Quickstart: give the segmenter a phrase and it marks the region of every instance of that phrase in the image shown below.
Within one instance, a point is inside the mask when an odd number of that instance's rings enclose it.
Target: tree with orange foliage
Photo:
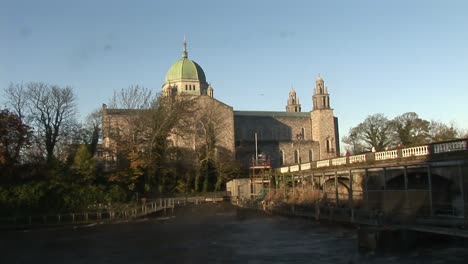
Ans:
[[[0,168],[11,168],[20,162],[20,155],[22,150],[28,143],[29,138],[28,135],[28,126],[23,123],[20,117],[6,109],[0,111]]]

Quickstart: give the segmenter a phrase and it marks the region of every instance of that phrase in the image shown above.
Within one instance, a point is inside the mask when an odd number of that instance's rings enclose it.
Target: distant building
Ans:
[[[217,142],[216,148],[218,153],[227,153],[239,161],[246,169],[257,154],[267,155],[270,164],[274,167],[336,157],[339,152],[338,119],[334,117],[333,110],[330,105],[330,96],[321,76],[317,77],[312,97],[313,103],[313,110],[309,112],[301,112],[301,105],[294,89],[290,90],[285,112],[259,111],[236,111],[230,106],[214,98],[214,88],[207,82],[205,73],[199,64],[189,59],[185,41],[184,42],[182,57],[169,68],[162,89],[162,96],[181,94],[193,95],[196,99],[199,106],[196,116],[207,115],[212,117],[212,122],[216,124]],[[120,109],[110,109],[103,105],[102,113],[103,131],[103,148],[109,150],[116,149],[117,142],[113,136],[121,129],[125,129],[125,120],[138,110]],[[197,135],[186,135],[182,137],[175,135],[171,137],[175,146],[183,148],[195,148],[197,141]],[[108,157],[108,159],[116,159],[117,155]]]

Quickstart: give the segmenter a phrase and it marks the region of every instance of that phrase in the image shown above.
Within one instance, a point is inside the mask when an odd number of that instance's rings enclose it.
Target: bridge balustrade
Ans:
[[[347,164],[347,157],[340,157],[342,158],[338,158],[332,159],[332,165],[335,166],[343,165]]]
[[[434,153],[436,154],[441,153],[454,151],[467,150],[467,141],[465,140],[463,141],[458,141],[443,143],[434,144]]]
[[[317,161],[317,168],[326,167],[330,166],[330,160],[319,160],[321,161]]]
[[[432,143],[428,145],[418,146],[414,147],[377,152],[373,152],[345,157],[340,157],[331,159],[315,161],[305,164],[304,166],[301,164],[300,170],[310,170],[320,168],[350,164],[371,161],[378,161],[389,160],[399,158],[406,158],[416,156],[425,156],[432,153],[435,154],[456,151],[468,150],[468,139],[460,139],[455,141],[440,143]],[[293,166],[286,166],[278,169],[282,174],[294,171],[297,171],[297,168]]]
[[[349,163],[354,163],[365,162],[366,160],[366,154],[362,154],[358,155],[354,155],[349,157]]]
[[[390,151],[376,152],[375,155],[375,160],[381,160],[394,159],[398,157],[398,151],[396,150],[388,150]]]
[[[429,153],[429,146],[427,145],[423,146],[420,146],[408,148],[402,149],[402,155],[403,157],[418,156],[428,155]]]

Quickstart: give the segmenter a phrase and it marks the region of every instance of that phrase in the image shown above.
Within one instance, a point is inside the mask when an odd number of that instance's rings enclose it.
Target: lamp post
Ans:
[[[302,177],[302,171],[301,166],[300,168],[302,162],[301,159],[301,142],[304,138],[304,136],[301,131],[300,133],[296,134],[296,138],[298,142],[298,160],[299,170]],[[303,179],[301,176],[301,182],[303,188],[304,186]],[[293,187],[294,185],[294,174],[293,176]],[[294,189],[293,190],[294,192]]]
[[[355,132],[352,132],[350,135],[351,141],[352,139],[353,149],[353,155],[357,154],[356,153],[356,140],[357,136]]]
[[[298,133],[297,135],[296,133],[296,138],[298,142],[298,151],[299,149],[298,158],[298,163],[301,164],[301,141],[303,140],[304,136],[302,133]]]

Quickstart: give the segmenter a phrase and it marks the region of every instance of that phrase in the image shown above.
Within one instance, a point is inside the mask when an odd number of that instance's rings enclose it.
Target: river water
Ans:
[[[272,217],[260,214],[251,214],[240,217],[233,206],[227,203],[195,205],[177,209],[173,217],[158,217],[139,220],[135,222],[112,224],[100,224],[82,227],[71,227],[43,230],[15,231],[0,231],[0,263],[179,263],[467,263],[468,249],[458,242],[444,242],[434,241],[428,245],[403,253],[360,253],[357,249],[356,233],[354,229],[335,225],[319,223],[307,219]]]

